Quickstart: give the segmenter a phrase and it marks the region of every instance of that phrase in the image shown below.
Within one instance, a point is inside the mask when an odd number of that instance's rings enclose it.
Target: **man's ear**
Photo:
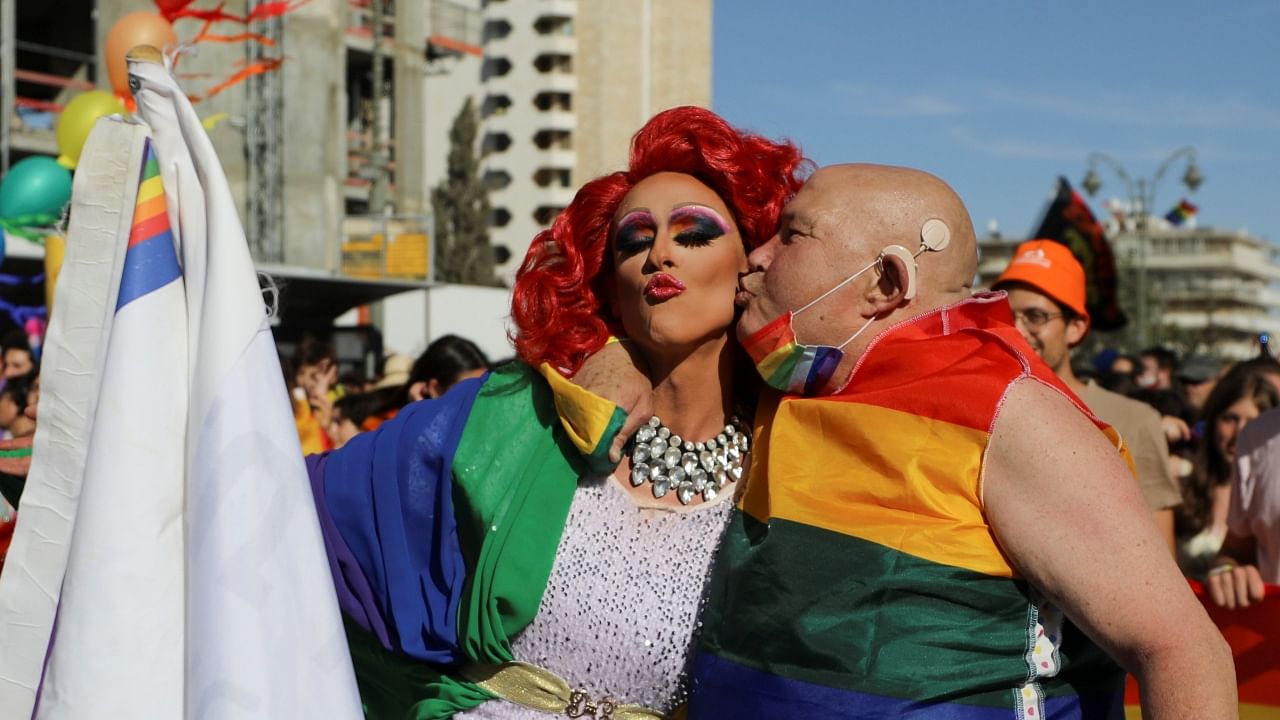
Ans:
[[[887,247],[879,260],[880,272],[879,281],[871,290],[867,298],[876,316],[886,313],[898,307],[914,295],[915,275],[913,271],[914,260],[904,248],[902,253],[892,252]]]
[[[1066,324],[1066,332],[1065,337],[1068,347],[1074,347],[1083,341],[1089,330],[1089,321],[1083,317],[1076,315],[1071,318]]]
[[[424,381],[418,381],[411,384],[408,389],[408,395],[411,401],[419,401],[427,397],[426,393],[427,383]]]

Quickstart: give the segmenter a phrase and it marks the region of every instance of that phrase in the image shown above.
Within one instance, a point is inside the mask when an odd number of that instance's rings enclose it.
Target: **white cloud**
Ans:
[[[880,87],[847,83],[834,83],[826,86],[824,94],[828,95],[829,109],[834,113],[847,116],[892,118],[949,116],[967,112],[961,105],[941,95],[924,93],[904,93]]]
[[[1161,93],[1149,90],[1130,92],[1106,91],[1075,95],[1019,92],[1001,88],[987,88],[980,93],[989,103],[992,110],[1019,110],[1048,113],[1060,117],[1089,121],[1094,124],[1145,127],[1162,127],[1208,129],[1251,129],[1280,130],[1280,107],[1268,106],[1246,98],[1201,96]]]
[[[989,136],[981,136],[968,127],[953,127],[948,130],[949,136],[964,147],[992,156],[1015,159],[1055,160],[1074,162],[1080,162],[1089,152],[1088,148],[1070,143],[1006,136],[995,137]]]

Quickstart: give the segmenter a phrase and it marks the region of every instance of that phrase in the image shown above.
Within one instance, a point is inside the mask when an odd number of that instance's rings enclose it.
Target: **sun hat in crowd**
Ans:
[[[408,381],[411,367],[413,362],[411,358],[398,354],[392,354],[385,360],[383,377],[375,384],[374,389],[381,389],[405,385]]]
[[[1033,287],[1088,321],[1089,317],[1086,307],[1086,283],[1084,269],[1067,246],[1054,241],[1040,239],[1021,243],[1009,264],[992,286],[995,290],[1008,283],[1022,283]]]

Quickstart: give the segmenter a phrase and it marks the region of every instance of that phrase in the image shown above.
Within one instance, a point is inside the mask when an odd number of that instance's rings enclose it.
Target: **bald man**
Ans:
[[[1004,294],[971,294],[977,248],[968,212],[953,191],[934,176],[905,168],[844,164],[817,171],[786,209],[779,233],[749,256],[752,272],[741,279],[739,338],[767,383],[783,392],[760,403],[750,479],[724,540],[711,585],[691,691],[690,717],[833,718],[1121,718],[1123,675],[1111,659],[1140,679],[1145,717],[1234,718],[1235,690],[1231,655],[1164,548],[1113,430],[1094,418],[1020,337]]]
[[[1235,718],[1234,672],[1229,650],[1175,567],[1145,507],[1119,435],[1091,414],[1020,337],[1004,293],[973,295],[977,243],[966,208],[945,182],[917,170],[869,165],[841,165],[817,171],[787,207],[778,234],[750,255],[751,272],[740,280],[738,338],[769,387],[757,411],[749,480],[723,541],[708,596],[691,686],[689,718],[1122,718],[1123,667],[1141,682],[1145,717]],[[614,398],[641,395],[642,382],[625,383],[626,355],[615,346],[593,357],[577,381]]]

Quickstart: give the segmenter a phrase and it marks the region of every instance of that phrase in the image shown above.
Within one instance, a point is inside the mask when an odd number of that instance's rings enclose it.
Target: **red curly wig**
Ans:
[[[689,174],[715,191],[732,211],[748,251],[769,239],[777,230],[782,209],[802,184],[802,175],[811,165],[792,142],[775,142],[734,128],[714,113],[699,107],[686,106],[669,109],[653,117],[633,138],[628,170],[599,177],[585,184],[549,228],[536,235],[515,279],[512,310],[515,332],[511,338],[520,357],[535,368],[545,361],[574,374],[588,355],[602,347],[610,333],[605,320],[609,315],[604,281],[613,268],[607,261],[612,220],[625,195],[639,182],[662,171]]]

